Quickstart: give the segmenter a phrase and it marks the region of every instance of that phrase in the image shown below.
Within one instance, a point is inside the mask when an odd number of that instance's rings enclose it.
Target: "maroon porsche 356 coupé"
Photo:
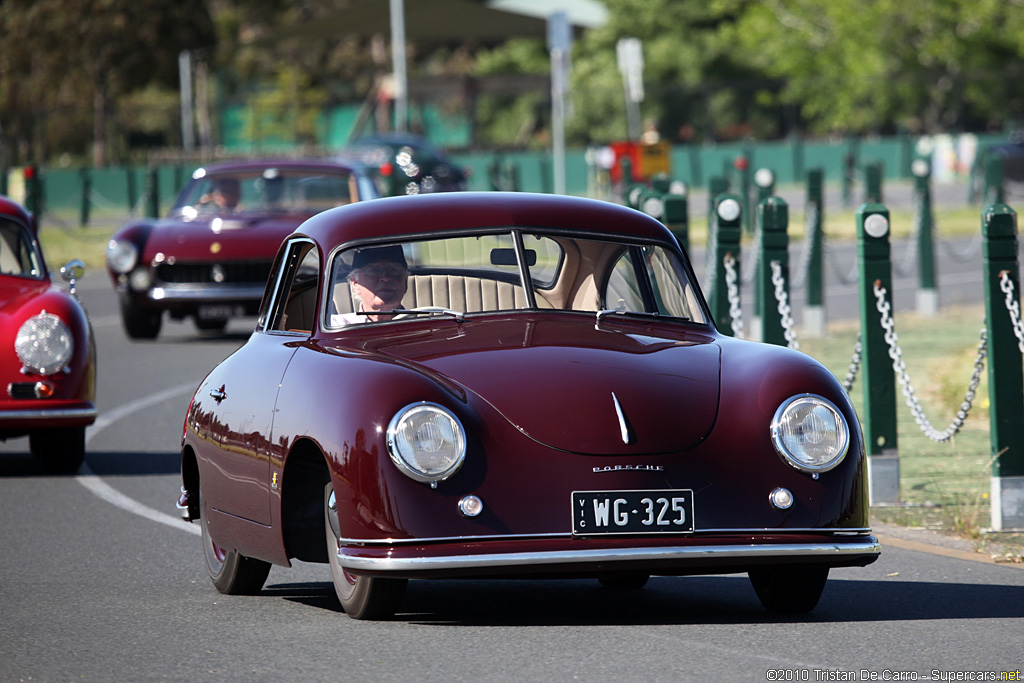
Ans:
[[[85,266],[75,259],[59,270],[70,286],[70,292],[53,285],[37,239],[34,217],[17,203],[0,196],[0,338],[0,376],[4,390],[0,403],[0,439],[28,436],[31,454],[51,471],[69,474],[79,469],[85,457],[85,428],[96,420],[97,410],[94,400],[96,351],[92,331],[86,312],[74,294],[74,281],[82,275]]]
[[[342,607],[353,618],[382,618],[396,613],[408,579],[483,577],[593,577],[609,588],[640,588],[650,576],[746,572],[765,608],[782,612],[805,612],[816,606],[832,567],[868,565],[880,551],[868,525],[864,447],[857,416],[842,386],[826,368],[799,351],[729,338],[716,331],[685,255],[665,226],[638,212],[605,202],[547,195],[463,193],[382,199],[326,211],[308,220],[280,247],[252,338],[204,379],[187,410],[182,445],[181,515],[202,525],[205,560],[215,587],[226,594],[258,592],[272,564],[289,566],[291,559],[328,563]]]
[[[362,166],[323,160],[267,159],[223,162],[198,169],[180,193],[167,218],[137,218],[121,228],[109,242],[106,255],[108,271],[119,298],[124,330],[131,339],[154,339],[160,334],[164,312],[177,319],[192,317],[199,330],[221,332],[231,318],[256,314],[275,253],[282,240],[307,218],[323,210],[380,196],[376,184]]]

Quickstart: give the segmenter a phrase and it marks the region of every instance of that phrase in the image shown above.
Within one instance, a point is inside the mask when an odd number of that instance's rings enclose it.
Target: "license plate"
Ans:
[[[573,535],[646,534],[693,533],[693,490],[653,490],[647,491],[621,490],[617,491],[581,491],[572,493]]]
[[[223,320],[243,316],[245,311],[244,307],[239,305],[219,304],[211,304],[198,306],[197,315],[200,319],[207,320]]]

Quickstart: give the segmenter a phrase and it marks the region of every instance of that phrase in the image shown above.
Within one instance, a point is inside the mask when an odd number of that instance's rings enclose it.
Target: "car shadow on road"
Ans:
[[[831,579],[817,608],[807,615],[776,615],[763,609],[745,575],[654,578],[639,591],[618,591],[602,588],[596,580],[488,580],[411,581],[395,621],[426,625],[483,626],[646,625],[871,622],[1024,617],[1024,586],[902,581],[874,581]],[[342,612],[330,583],[269,584],[262,593],[316,608]]]
[[[49,471],[27,451],[27,441],[25,452],[9,451],[0,453],[0,478],[37,477],[66,477],[84,474],[94,474],[98,476],[144,476],[174,474],[180,474],[180,454],[173,452],[129,452],[87,451],[84,466],[75,473],[69,474],[56,474]]]

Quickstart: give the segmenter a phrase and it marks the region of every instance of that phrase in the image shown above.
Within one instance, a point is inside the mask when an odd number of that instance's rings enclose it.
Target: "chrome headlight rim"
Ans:
[[[782,402],[774,414],[771,425],[771,436],[773,445],[778,455],[785,463],[798,470],[814,474],[826,472],[837,467],[845,458],[851,445],[851,434],[849,424],[844,415],[832,401],[820,395],[808,393],[793,396]],[[791,411],[808,405],[823,408],[831,414],[836,432],[840,435],[836,438],[840,444],[832,455],[817,462],[802,458],[787,445],[789,435],[785,431],[787,414]]]
[[[435,483],[449,478],[460,469],[465,459],[467,438],[465,430],[460,420],[452,411],[437,403],[426,401],[421,401],[406,405],[397,412],[388,425],[387,434],[387,448],[392,461],[401,472],[415,481],[426,483]],[[450,434],[441,434],[442,446],[450,447],[451,453],[444,461],[442,466],[429,469],[419,466],[414,458],[415,453],[409,452],[414,449],[404,429],[413,420],[427,415],[442,419],[441,424],[451,430]]]
[[[74,353],[74,338],[70,329],[60,316],[44,311],[31,317],[23,323],[16,334],[14,343],[16,354],[26,370],[35,374],[47,376],[55,375],[69,366]]]
[[[106,251],[106,260],[108,265],[113,272],[120,274],[124,274],[130,272],[138,262],[140,251],[138,247],[130,240],[124,239],[111,239],[108,243]]]

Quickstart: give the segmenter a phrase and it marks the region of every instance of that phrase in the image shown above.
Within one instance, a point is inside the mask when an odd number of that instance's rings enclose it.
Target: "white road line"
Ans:
[[[76,476],[77,481],[99,498],[131,513],[194,535],[201,535],[201,530],[198,525],[186,523],[179,517],[163,513],[142,504],[116,490],[89,469],[87,465],[83,465],[80,475]],[[153,406],[180,395],[194,392],[197,385],[192,383],[172,387],[104,413],[87,432],[86,443],[109,426],[135,413]]]

